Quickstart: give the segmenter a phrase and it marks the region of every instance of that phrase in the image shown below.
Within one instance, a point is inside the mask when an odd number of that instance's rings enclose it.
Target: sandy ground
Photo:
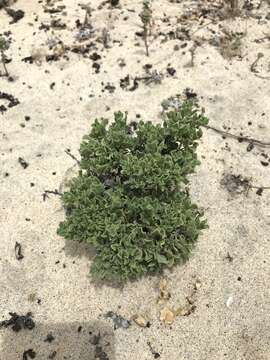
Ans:
[[[1,230],[0,253],[0,320],[8,319],[10,311],[25,314],[31,310],[36,326],[33,330],[23,330],[17,333],[5,328],[0,329],[1,343],[0,360],[19,360],[26,349],[34,349],[37,359],[107,359],[114,360],[135,359],[148,360],[156,358],[171,360],[270,360],[270,248],[269,235],[270,231],[269,190],[265,190],[259,196],[254,188],[245,193],[222,184],[226,174],[240,175],[256,186],[270,186],[269,148],[257,146],[247,152],[247,143],[230,138],[225,139],[211,130],[205,130],[198,150],[202,163],[191,179],[191,192],[194,199],[204,210],[210,226],[200,238],[193,256],[189,262],[165,273],[171,298],[166,305],[178,308],[193,291],[196,281],[201,283],[194,296],[195,311],[188,316],[178,316],[171,326],[160,321],[160,311],[164,305],[157,305],[159,276],[141,279],[122,288],[93,284],[88,274],[92,250],[68,242],[56,235],[57,226],[64,216],[59,197],[51,195],[43,201],[43,191],[57,189],[76,168],[76,162],[64,152],[68,148],[76,157],[82,136],[88,132],[94,118],[103,116],[110,118],[115,110],[128,111],[131,120],[139,113],[144,120],[160,121],[161,101],[190,87],[195,91],[210,120],[210,125],[237,135],[241,134],[269,142],[270,86],[269,74],[270,48],[269,37],[257,42],[269,32],[270,20],[265,19],[270,9],[265,1],[259,9],[251,11],[254,16],[218,21],[195,32],[191,40],[168,39],[162,43],[162,34],[177,29],[176,17],[182,15],[184,6],[193,2],[154,1],[154,23],[150,49],[150,58],[146,58],[142,39],[134,34],[141,30],[139,16],[141,1],[122,0],[120,8],[113,8],[96,0],[90,1],[93,8],[92,20],[95,33],[93,39],[96,47],[84,56],[67,50],[57,61],[47,62],[45,57],[50,52],[47,42],[58,37],[69,48],[78,43],[73,36],[78,32],[74,21],[84,19],[84,12],[74,0],[55,1],[53,7],[65,5],[63,12],[54,15],[44,12],[45,1],[20,0],[12,8],[25,10],[25,17],[13,25],[9,24],[11,18],[0,9],[0,34],[10,30],[11,44],[6,56],[13,60],[7,65],[14,82],[0,77],[0,91],[13,95],[21,103],[8,109],[8,101],[0,99],[0,105],[5,105],[7,110],[0,114],[0,210]],[[219,47],[212,46],[207,40],[221,27],[244,33],[240,55],[228,59],[221,56]],[[134,92],[120,88],[120,80],[129,74],[131,78],[144,75],[143,66],[148,63],[164,75],[163,83],[146,85],[142,81]],[[129,328],[113,330],[113,321],[104,316],[109,311],[113,311],[129,320],[135,314],[146,316],[152,326],[143,329],[133,322]],[[48,24],[54,16],[66,24],[65,30],[40,29],[41,24]],[[108,50],[95,41],[104,27],[109,29],[110,39]],[[201,44],[196,48],[193,67],[187,67],[195,35]],[[100,332],[101,336],[100,345],[107,357],[99,354],[92,337]],[[16,242],[21,244],[24,258],[20,261],[15,258],[14,247]],[[260,51],[264,54],[254,73],[250,68]],[[189,22],[192,33],[201,27],[197,18]],[[50,331],[56,339],[51,343],[43,342]],[[102,58],[96,61],[88,58],[95,51]],[[172,77],[167,72],[168,64],[177,71]],[[17,160],[21,157],[29,164],[25,169]],[[105,88],[107,83],[116,87],[112,94]],[[32,55],[34,59],[33,64],[21,60]],[[94,62],[101,65],[99,74],[92,66]],[[127,65],[121,68],[121,57]]]

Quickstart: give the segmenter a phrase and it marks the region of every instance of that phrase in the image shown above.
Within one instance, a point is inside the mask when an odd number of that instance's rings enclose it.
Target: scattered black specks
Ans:
[[[119,329],[117,328],[122,328],[126,329],[130,327],[131,324],[129,320],[127,320],[121,316],[111,311],[110,311],[104,316],[107,318],[111,318],[114,324],[114,330]]]
[[[10,326],[11,326],[12,330],[16,332],[18,332],[23,329],[27,329],[32,330],[35,326],[35,324],[32,318],[32,314],[33,313],[29,312],[25,315],[19,315],[16,313],[11,312],[8,314],[12,317],[8,320],[5,320],[1,322],[0,323],[0,328],[2,327],[6,328]]]
[[[25,169],[29,166],[29,162],[28,164],[22,157],[19,157],[18,160],[19,164]]]
[[[23,352],[23,360],[33,359],[36,358],[36,353],[33,349],[29,349]]]
[[[31,117],[30,119],[30,116],[25,116],[25,121],[30,121]]]
[[[53,337],[52,333],[48,333],[44,341],[45,342],[51,343],[52,342],[55,340],[54,335]]]
[[[25,257],[22,254],[22,247],[20,243],[16,242],[15,245],[15,256],[17,260],[21,260]]]
[[[258,196],[262,196],[263,190],[263,188],[258,188],[260,189],[257,189],[256,193]]]
[[[269,163],[265,161],[261,161],[261,164],[265,167],[269,165]]]
[[[238,281],[242,281],[242,279],[239,275],[237,278]]]
[[[55,86],[55,82],[54,82],[50,84],[50,89],[53,90]]]

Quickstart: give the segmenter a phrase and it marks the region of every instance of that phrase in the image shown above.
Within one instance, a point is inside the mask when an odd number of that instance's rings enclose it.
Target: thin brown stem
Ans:
[[[263,147],[270,147],[270,142],[265,142],[252,138],[250,138],[246,136],[232,134],[228,132],[224,131],[208,125],[203,125],[206,129],[210,129],[224,136],[225,137],[229,137],[237,140],[240,142],[244,142],[258,146]]]
[[[146,50],[146,54],[149,58],[149,52],[148,37],[148,30],[147,26],[145,26],[144,31],[144,41]]]
[[[4,76],[8,77],[9,75],[9,73],[6,66],[5,61],[5,56],[3,51],[1,51],[1,61],[3,65],[3,67],[5,72],[3,76]]]

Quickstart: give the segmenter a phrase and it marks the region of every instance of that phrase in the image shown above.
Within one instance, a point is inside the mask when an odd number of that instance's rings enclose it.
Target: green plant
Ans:
[[[79,175],[70,182],[70,190],[64,193],[62,197],[67,219],[59,225],[58,234],[70,240],[89,243],[95,247],[96,253],[90,270],[97,278],[125,280],[156,272],[187,260],[201,230],[206,227],[206,221],[202,219],[202,214],[192,202],[185,187],[188,183],[188,176],[199,163],[196,153],[197,141],[202,135],[200,126],[207,123],[207,119],[201,115],[191,102],[187,101],[176,111],[165,113],[163,124],[154,124],[150,122],[127,122],[127,115],[120,112],[115,114],[114,122],[109,126],[107,119],[96,120],[89,135],[85,136],[80,148],[81,159]]]
[[[6,57],[5,52],[9,47],[9,43],[2,37],[0,37],[0,50],[1,60],[4,70],[4,74],[0,76],[9,76],[9,73],[6,66]]]
[[[143,3],[143,7],[142,11],[139,16],[140,16],[143,26],[143,37],[145,45],[146,51],[146,55],[149,56],[149,52],[148,37],[150,33],[150,30],[152,18],[152,14],[151,1],[149,0],[144,0]]]

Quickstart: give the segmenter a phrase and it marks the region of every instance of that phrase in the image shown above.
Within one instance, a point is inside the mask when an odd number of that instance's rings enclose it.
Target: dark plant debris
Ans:
[[[9,23],[12,24],[16,23],[24,17],[25,13],[23,10],[15,10],[11,8],[5,8],[6,13],[12,18],[12,21]]]
[[[3,92],[0,91],[0,100],[2,99],[7,101],[9,102],[7,106],[9,107],[7,108],[11,108],[19,104],[20,103],[18,99],[16,99],[13,95]],[[2,105],[0,105],[0,113],[4,114],[3,113],[8,110],[7,109],[6,106]]]
[[[45,190],[43,194],[42,193],[43,201],[44,201],[48,198],[49,198],[48,194],[52,194],[55,195],[60,196],[63,194],[56,189],[54,190]]]
[[[15,256],[17,260],[21,260],[25,257],[22,254],[22,247],[20,243],[16,242],[15,245]]]
[[[55,339],[55,338],[51,332],[49,333],[48,333],[44,341],[45,342],[52,343]]]
[[[250,187],[250,180],[241,176],[242,175],[226,174],[225,174],[221,180],[221,185],[225,187],[229,193],[234,194],[240,194],[248,191]]]
[[[21,157],[19,157],[18,160],[19,164],[25,169],[29,166],[29,164],[26,160]]]
[[[36,353],[33,349],[29,349],[23,352],[23,356],[22,359],[24,360],[35,359],[36,357]]]
[[[29,312],[25,315],[19,315],[16,313],[11,312],[8,314],[12,317],[10,319],[0,322],[0,328],[4,327],[5,328],[11,327],[11,328],[14,332],[18,332],[24,329],[32,330],[35,326],[35,322],[32,318],[32,314],[33,313]]]
[[[150,342],[148,340],[147,344],[150,350],[154,357],[154,359],[156,359],[160,358],[161,355],[156,351],[154,350]]]
[[[49,354],[48,359],[50,360],[55,359],[57,354],[57,352],[55,351],[53,351]]]
[[[101,336],[100,331],[98,334],[93,336],[91,340],[90,339],[91,344],[95,346],[95,350],[94,357],[95,359],[104,360],[109,360],[109,358],[107,354],[104,350],[101,344]],[[110,343],[106,344],[109,345],[109,344]]]
[[[117,314],[112,311],[110,311],[104,316],[107,318],[111,318],[114,324],[114,330],[119,329],[117,328],[122,328],[126,329],[130,327],[131,323],[130,321]]]

